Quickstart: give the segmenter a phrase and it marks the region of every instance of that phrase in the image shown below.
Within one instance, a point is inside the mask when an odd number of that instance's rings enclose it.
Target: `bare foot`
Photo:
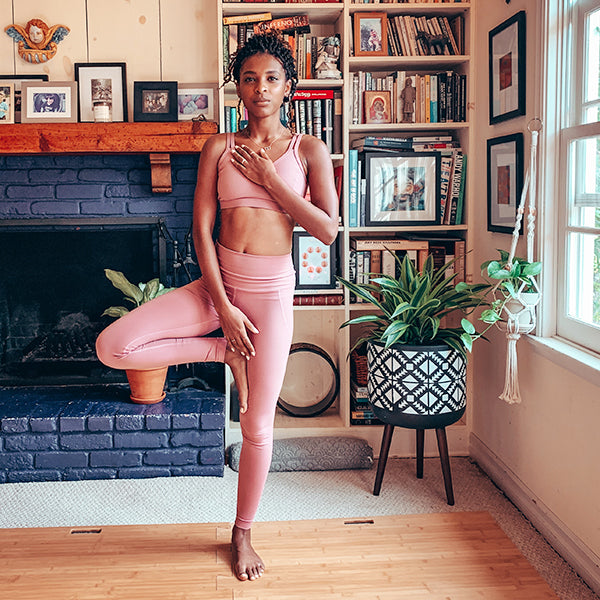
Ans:
[[[235,381],[239,396],[240,413],[246,413],[248,402],[248,387],[246,367],[247,361],[240,353],[230,349],[228,344],[225,354],[225,362],[231,369]]]
[[[254,550],[251,544],[251,529],[242,529],[234,526],[232,532],[232,566],[236,576],[240,581],[255,580],[263,575],[265,567],[261,559]]]

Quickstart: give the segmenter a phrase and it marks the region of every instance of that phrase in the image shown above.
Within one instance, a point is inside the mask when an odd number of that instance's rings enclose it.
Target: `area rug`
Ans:
[[[0,562],[3,566],[2,597],[12,600],[105,600],[109,599],[146,600],[219,600],[223,599],[280,600],[344,599],[367,600],[499,600],[543,600],[558,598],[486,511],[456,513],[385,516],[347,520],[341,519],[265,522],[256,523],[253,529],[253,542],[268,567],[264,575],[258,582],[239,582],[232,576],[230,565],[230,524],[137,525],[70,528],[0,529]]]

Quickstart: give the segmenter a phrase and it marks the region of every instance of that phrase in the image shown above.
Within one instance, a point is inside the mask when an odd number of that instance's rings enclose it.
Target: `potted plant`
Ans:
[[[487,294],[491,286],[487,283],[471,284],[453,282],[456,276],[448,276],[447,272],[455,260],[435,268],[432,255],[428,257],[420,272],[407,255],[402,261],[397,256],[398,275],[394,277],[379,274],[371,275],[369,283],[355,283],[339,278],[340,282],[358,297],[379,310],[375,313],[358,316],[343,323],[340,327],[361,326],[365,330],[351,350],[367,342],[369,401],[377,418],[384,423],[385,427],[374,493],[379,493],[394,425],[417,429],[417,476],[422,476],[423,433],[425,429],[436,428],[449,505],[454,503],[451,482],[445,428],[464,415],[466,404],[466,358],[474,340],[481,336],[469,320],[462,318],[460,327],[453,327],[442,319],[457,310],[467,315],[480,306],[489,306]]]
[[[535,327],[535,308],[541,298],[535,277],[540,274],[542,266],[541,262],[530,262],[523,258],[515,257],[509,262],[510,255],[507,251],[499,249],[500,259],[486,261],[481,265],[482,273],[487,275],[490,279],[497,280],[492,289],[495,296],[490,308],[483,311],[480,318],[486,323],[491,324],[498,323],[501,329],[506,329],[508,322],[512,320],[521,333],[527,333]]]
[[[133,402],[141,404],[153,404],[161,401],[165,398],[164,385],[169,367],[162,367],[157,369],[147,370],[126,369],[126,373],[131,392],[130,397]],[[125,300],[133,304],[134,308],[170,291],[175,288],[167,288],[156,278],[145,283],[133,284],[124,276],[122,272],[109,269],[105,269],[105,274],[114,286],[125,294]],[[109,316],[118,318],[130,312],[126,306],[111,306],[104,311],[102,316]]]

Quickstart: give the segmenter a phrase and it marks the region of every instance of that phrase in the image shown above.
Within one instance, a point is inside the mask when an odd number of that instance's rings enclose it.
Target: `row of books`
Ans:
[[[383,274],[392,277],[399,277],[399,264],[398,260],[408,256],[418,270],[422,269],[428,256],[432,255],[435,268],[440,267],[455,260],[446,272],[446,277],[455,276],[454,283],[464,282],[466,278],[464,257],[466,250],[466,243],[462,238],[447,236],[439,236],[424,234],[410,234],[402,238],[380,239],[351,238],[349,253],[349,281],[356,283],[369,283],[370,277],[374,274]],[[361,299],[351,295],[351,302],[362,303]]]
[[[341,0],[222,0],[223,3],[263,3],[341,3]],[[419,2],[424,0],[415,0]],[[442,0],[446,2],[450,0]],[[435,0],[438,2],[441,0]]]
[[[460,33],[464,26],[464,17],[460,15],[450,18],[443,16],[434,16],[430,17],[422,16],[402,15],[389,16],[387,22],[388,54],[392,56],[463,55],[462,37]]]
[[[402,71],[381,75],[363,71],[357,71],[352,74],[352,124],[375,122],[428,123],[466,122],[467,76],[448,69],[448,71],[433,73],[421,73]],[[389,99],[388,116],[381,121],[372,120],[373,115],[370,109],[371,103],[364,92],[377,91],[390,93],[383,100]]]
[[[384,151],[389,155],[396,155],[401,156],[409,152],[432,151],[439,154],[440,170],[440,179],[436,183],[439,187],[439,210],[434,211],[440,216],[436,220],[438,224],[447,225],[457,225],[463,222],[464,210],[467,158],[459,147],[453,147],[454,142],[413,143],[413,139],[406,137],[406,145],[403,149],[400,145],[402,138],[395,138],[399,141],[395,147],[382,145],[372,146],[363,143],[360,150],[356,148],[350,149],[348,163],[349,170],[348,211],[348,227],[361,227],[367,225],[367,205],[368,181],[366,177],[366,154]],[[372,204],[374,199],[370,198]]]
[[[391,4],[414,3],[432,4],[435,3],[460,3],[465,0],[354,0],[355,3],[372,4],[387,3]],[[269,1],[297,1],[295,0],[266,0]],[[247,1],[260,1],[258,0],[244,0]],[[234,1],[232,0],[224,0],[227,1]],[[328,1],[333,1],[331,0],[325,0]]]

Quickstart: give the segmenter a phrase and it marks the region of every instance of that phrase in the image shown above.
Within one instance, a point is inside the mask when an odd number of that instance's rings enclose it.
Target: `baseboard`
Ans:
[[[470,439],[470,456],[506,495],[523,513],[563,559],[568,562],[579,575],[596,594],[600,595],[600,558],[577,537],[517,476],[507,465],[476,436],[471,432]]]

